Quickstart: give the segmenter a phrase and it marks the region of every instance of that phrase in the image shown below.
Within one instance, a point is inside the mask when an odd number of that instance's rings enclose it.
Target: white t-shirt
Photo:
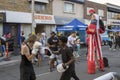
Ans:
[[[68,37],[67,46],[69,47],[73,47],[75,38],[71,36]],[[70,42],[71,42],[71,43],[70,44]]]

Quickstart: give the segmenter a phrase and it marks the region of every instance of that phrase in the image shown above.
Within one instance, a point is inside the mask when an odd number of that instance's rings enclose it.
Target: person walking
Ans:
[[[74,78],[76,80],[80,80],[77,76],[75,70],[75,64],[74,57],[72,53],[73,53],[73,49],[72,51],[71,48],[66,45],[67,43],[67,37],[63,36],[59,38],[59,42],[60,50],[58,51],[53,51],[54,54],[59,54],[57,55],[61,54],[62,58],[63,66],[64,69],[66,69],[66,71],[62,73],[62,75],[60,79],[58,80],[71,80],[69,79]],[[66,67],[69,66],[68,68]]]
[[[120,49],[119,41],[120,43],[119,39],[119,35],[120,34],[116,33],[115,38],[115,45],[113,50],[117,50],[116,49],[118,45],[119,48]]]
[[[49,47],[51,51],[57,51],[58,49],[58,38],[56,37],[56,33],[54,32],[49,33],[51,34],[50,38],[48,40],[48,47]],[[54,63],[56,59],[56,55],[55,54],[51,54],[50,59],[50,67],[49,71],[52,72],[54,68]]]
[[[37,53],[39,46],[36,47],[34,44],[37,38],[36,35],[30,35],[26,42],[24,43],[26,44],[22,44],[21,47],[21,55],[20,70],[20,80],[36,80],[36,78],[32,63],[33,62],[31,62],[33,58],[34,58]],[[36,44],[39,45],[39,43]]]

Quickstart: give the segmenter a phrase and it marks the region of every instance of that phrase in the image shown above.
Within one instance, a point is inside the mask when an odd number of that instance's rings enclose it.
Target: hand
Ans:
[[[33,49],[39,49],[42,44],[40,42],[36,41],[33,45]]]
[[[66,69],[67,67],[67,66],[64,62],[63,64],[63,68]]]
[[[55,45],[51,45],[51,47],[55,47]]]
[[[32,54],[37,55],[37,54],[39,50],[40,49],[33,49],[32,52]]]

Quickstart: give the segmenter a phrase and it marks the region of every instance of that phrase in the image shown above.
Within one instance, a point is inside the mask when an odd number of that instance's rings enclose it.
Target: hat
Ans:
[[[55,35],[56,34],[53,30],[50,34],[54,34]]]
[[[95,10],[94,9],[90,9],[89,12],[90,13],[95,13]]]

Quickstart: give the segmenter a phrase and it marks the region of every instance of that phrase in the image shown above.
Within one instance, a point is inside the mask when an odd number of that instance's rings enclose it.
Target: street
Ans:
[[[86,55],[86,50],[85,48],[81,50],[81,53],[82,55],[80,59],[80,62],[77,62],[76,65],[76,72],[78,76],[80,79],[81,80],[92,80],[96,78],[109,72],[116,72],[120,73],[120,62],[119,64],[120,58],[120,50],[112,51],[114,50],[109,50],[108,46],[104,46],[102,47],[103,51],[103,56],[107,57],[109,61],[110,68],[105,68],[105,72],[103,72],[96,70],[96,73],[94,74],[88,74],[87,71],[87,63],[85,53]],[[20,56],[16,56],[16,61],[12,59],[10,60],[14,62],[12,62],[8,64],[6,64],[0,65],[0,76],[0,80],[19,80],[19,70],[20,60]],[[35,72],[37,77],[37,80],[59,80],[59,79],[61,75],[62,74],[58,73],[55,69],[53,72],[50,72],[48,71],[49,67],[48,62],[48,58],[46,58],[39,67],[36,65],[34,65]],[[1,60],[0,64],[3,62]],[[14,57],[13,55],[11,58]]]

